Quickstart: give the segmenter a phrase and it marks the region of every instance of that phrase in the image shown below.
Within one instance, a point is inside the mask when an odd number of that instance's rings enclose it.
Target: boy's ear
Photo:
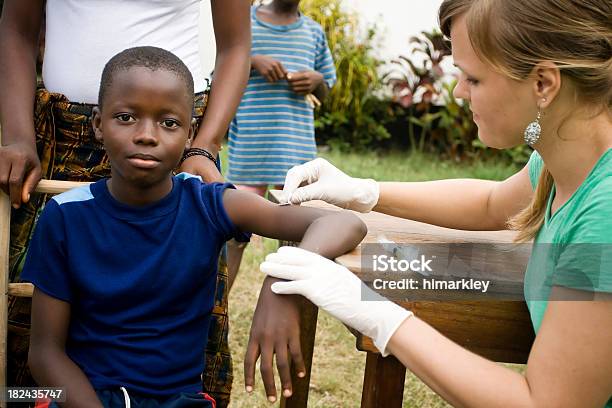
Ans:
[[[93,111],[92,125],[94,133],[95,138],[98,142],[103,143],[103,135],[101,127],[101,112],[98,106],[94,107],[92,113]]]

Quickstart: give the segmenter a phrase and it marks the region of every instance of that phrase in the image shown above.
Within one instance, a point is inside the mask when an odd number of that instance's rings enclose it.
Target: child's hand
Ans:
[[[305,368],[300,346],[299,313],[298,303],[302,297],[294,296],[281,296],[273,294],[270,288],[271,284],[280,280],[268,277],[264,282],[253,318],[250,336],[244,363],[245,384],[247,392],[253,391],[256,361],[261,355],[260,370],[266,393],[269,401],[273,402],[277,400],[273,369],[273,357],[276,353],[276,361],[284,397],[291,397],[292,389],[290,367],[291,360],[299,377],[305,376]]]
[[[270,82],[275,82],[285,78],[287,71],[283,66],[280,61],[274,59],[268,56],[262,55],[254,55],[251,59],[251,63],[252,67],[256,70]]]
[[[306,95],[313,92],[320,86],[323,81],[324,77],[320,72],[314,71],[300,71],[287,74],[286,78],[292,90],[296,93]]]

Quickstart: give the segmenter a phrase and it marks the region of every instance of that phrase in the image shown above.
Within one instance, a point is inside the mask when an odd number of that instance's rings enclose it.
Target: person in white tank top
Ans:
[[[196,92],[204,92],[206,84],[200,61],[198,39],[200,15],[200,0],[48,0],[46,5],[45,56],[43,68],[43,80],[48,91],[64,94],[72,102],[95,104],[102,67],[111,56],[126,48],[142,45],[156,46],[171,51],[186,63],[194,78]],[[39,178],[38,162],[32,142],[34,133],[31,109],[36,81],[32,60],[43,14],[44,0],[27,3],[7,0],[0,30],[2,37],[0,44],[0,118],[4,130],[0,159],[14,165],[0,168],[0,188],[10,193],[12,205],[18,206],[25,202]],[[211,6],[217,51],[213,84],[207,109],[207,119],[199,130],[193,147],[206,149],[215,157],[218,153],[225,133],[238,105],[248,77],[250,66],[249,0],[211,0]],[[183,163],[182,170],[201,175],[206,181],[221,181],[222,177],[210,160],[203,156],[192,156]],[[15,181],[9,188],[8,178]]]
[[[200,0],[174,0],[156,1],[153,8],[150,0],[47,0],[46,10],[45,50],[43,70],[43,78],[46,89],[50,91],[64,94],[72,102],[97,104],[98,98],[97,92],[104,64],[114,55],[124,49],[143,45],[159,47],[170,51],[181,59],[189,68],[194,79],[195,93],[204,91],[206,84],[200,61],[198,40],[200,17]]]
[[[206,89],[204,73],[200,63],[198,39],[200,0],[46,0],[33,1],[5,0],[0,25],[0,124],[2,128],[2,145],[0,149],[0,188],[9,194],[14,208],[25,207],[13,213],[11,229],[12,237],[25,234],[14,233],[16,220],[30,226],[40,205],[29,196],[41,177],[54,178],[58,160],[64,160],[67,155],[83,156],[88,164],[96,160],[94,167],[63,166],[84,181],[105,175],[94,171],[108,169],[108,162],[102,149],[90,136],[91,130],[87,114],[96,102],[102,67],[117,52],[130,47],[148,45],[167,49],[183,60],[193,75],[196,94]],[[213,79],[205,119],[200,125],[192,147],[207,151],[209,155],[197,151],[183,162],[180,170],[199,175],[207,182],[224,180],[214,162],[207,157],[217,157],[225,133],[240,101],[250,71],[250,0],[210,0],[217,52]],[[216,397],[227,398],[217,401],[219,408],[228,404],[232,378],[229,351],[227,347],[227,311],[219,320],[219,332],[208,336],[220,340],[208,343],[207,360],[211,354],[214,364],[209,364],[203,376],[203,382],[217,388],[208,391]],[[43,78],[46,89],[36,91],[35,68],[39,34],[46,10],[46,21]],[[294,340],[299,334],[297,320],[291,328],[275,328],[270,338],[285,338]],[[260,308],[286,314],[291,306],[282,300],[282,305],[270,303],[271,307]],[[277,297],[271,293],[268,282],[262,290],[262,296],[273,302]],[[9,373],[9,380],[27,380],[25,371],[16,375]],[[218,286],[227,288],[227,276],[220,272]],[[215,300],[224,307],[227,303],[226,291]],[[269,321],[271,315],[263,311],[258,321]],[[274,345],[262,345],[262,349],[269,348],[274,355]],[[72,109],[57,114],[60,106]],[[41,157],[46,167],[50,156],[50,167],[41,168]],[[64,123],[74,119],[65,129],[59,129]],[[11,260],[20,259],[11,252]]]

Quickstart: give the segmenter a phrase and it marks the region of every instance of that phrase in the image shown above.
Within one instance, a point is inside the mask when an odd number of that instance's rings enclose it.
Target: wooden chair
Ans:
[[[7,386],[7,347],[8,325],[8,296],[25,297],[31,297],[33,292],[33,286],[29,283],[9,283],[9,258],[10,236],[10,225],[11,207],[9,198],[5,193],[0,191],[0,292],[1,296],[0,305],[0,340],[1,344],[0,353],[0,389]],[[41,180],[36,188],[35,193],[40,194],[49,194],[54,195],[89,183],[47,180]],[[7,402],[0,402],[0,407],[4,408]]]

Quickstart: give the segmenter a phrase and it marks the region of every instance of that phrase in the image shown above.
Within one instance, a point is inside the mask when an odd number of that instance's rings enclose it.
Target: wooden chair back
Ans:
[[[33,292],[33,285],[29,283],[9,283],[9,259],[10,237],[10,228],[11,206],[9,196],[0,190],[0,297],[0,390],[7,386],[7,348],[8,326],[8,300],[9,296],[23,297],[31,297]],[[46,180],[41,180],[35,189],[35,193],[40,194],[49,194],[54,195],[89,183],[64,181]],[[0,406],[3,407],[7,405],[3,401]]]

